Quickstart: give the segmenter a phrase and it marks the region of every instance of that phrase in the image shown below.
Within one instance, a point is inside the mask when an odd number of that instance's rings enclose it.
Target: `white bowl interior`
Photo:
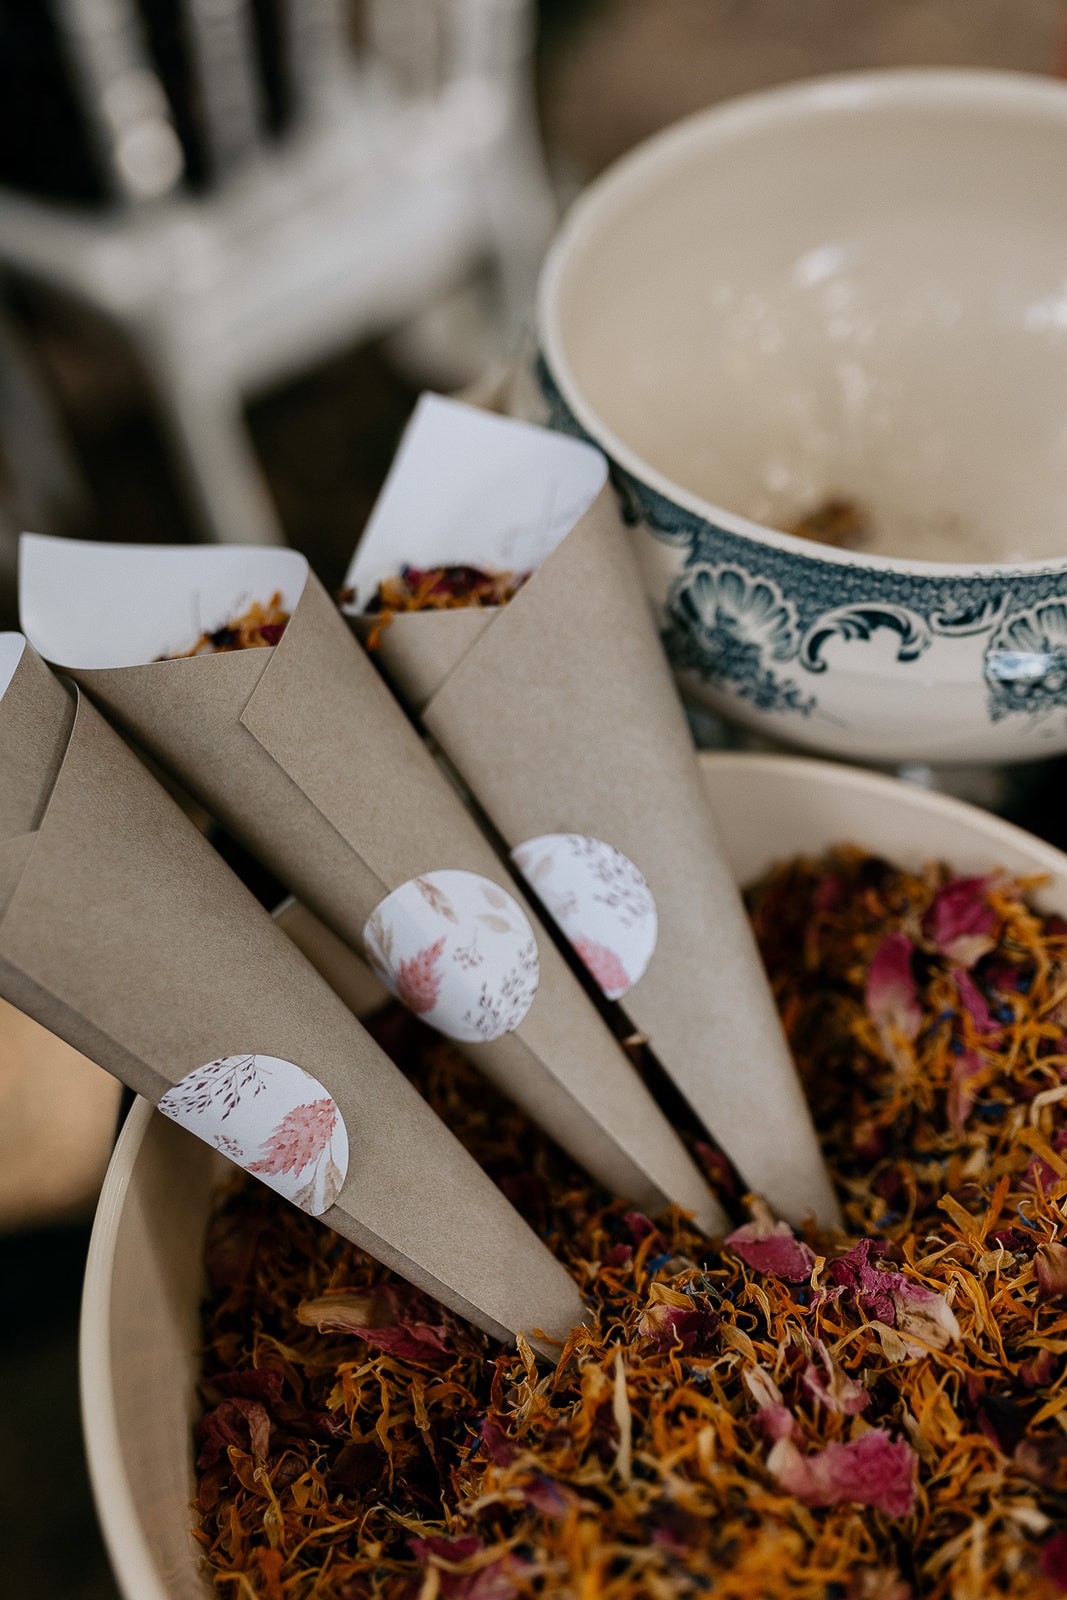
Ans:
[[[193,1486],[192,1432],[196,1413],[202,1239],[214,1185],[227,1166],[217,1154],[139,1100],[117,1144],[101,1197],[87,1269],[83,1307],[81,1362],[83,1421],[96,1505],[118,1581],[126,1600],[199,1600],[215,1591],[199,1569],[199,1550],[190,1533]],[[700,758],[732,867],[742,882],[750,882],[778,858],[852,840],[908,866],[939,856],[963,873],[999,866],[1013,871],[1051,875],[1044,901],[1067,914],[1067,857],[986,813],[954,800],[858,769],[790,758],[749,755],[708,755]]]
[[[780,530],[833,492],[855,497],[874,515],[874,553],[956,563],[1064,555],[1067,491],[1067,86],[1001,74],[901,72],[818,82],[756,96],[692,119],[625,159],[578,202],[553,251],[542,288],[542,339],[565,396],[594,438],[648,481]]]

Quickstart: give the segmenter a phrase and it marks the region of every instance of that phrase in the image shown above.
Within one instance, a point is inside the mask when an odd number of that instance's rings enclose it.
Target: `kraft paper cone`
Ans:
[[[431,395],[422,397],[347,577],[358,630],[367,633],[376,619],[360,614],[383,579],[408,563],[424,568],[464,564],[533,574],[510,603],[501,607],[398,613],[380,630],[377,650],[391,680],[503,835],[529,884],[608,995],[648,1039],[654,1055],[754,1189],[792,1223],[813,1212],[823,1224],[838,1221],[838,1209],[738,890],[733,882],[702,787],[694,750],[606,478],[606,460],[591,446]]]
[[[412,1009],[460,1042],[474,1063],[610,1190],[654,1211],[674,1200],[711,1228],[724,1220],[700,1175],[557,949],[515,894],[513,881],[300,555],[277,549],[109,546],[24,536],[21,548],[20,598],[25,632],[44,657],[71,674],[148,753],[173,774],[345,942],[362,950]],[[215,628],[279,590],[291,618],[278,645],[176,660],[153,659],[189,646],[205,625]]]
[[[538,1328],[560,1337],[581,1318],[581,1303],[572,1280],[448,1130],[93,707],[66,690],[20,636],[2,635],[0,653],[0,994],[294,1201],[495,1337]]]

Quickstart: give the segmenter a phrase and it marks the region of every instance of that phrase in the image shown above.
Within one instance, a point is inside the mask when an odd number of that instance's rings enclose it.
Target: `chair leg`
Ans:
[[[241,396],[236,392],[201,388],[190,382],[168,361],[153,361],[147,353],[164,422],[173,444],[202,538],[216,542],[255,545],[285,545],[285,534],[268,491],[242,415]]]
[[[26,523],[42,531],[66,532],[86,515],[86,496],[83,484],[50,401],[3,310],[0,305],[0,435],[7,472],[13,486],[15,510]]]

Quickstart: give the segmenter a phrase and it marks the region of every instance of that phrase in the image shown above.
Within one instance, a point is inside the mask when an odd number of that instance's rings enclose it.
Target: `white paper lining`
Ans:
[[[541,564],[587,510],[606,481],[607,462],[599,450],[580,441],[431,394],[423,394],[418,403],[344,582],[357,593],[346,609],[356,615],[376,594],[380,580],[396,574],[405,563],[423,568],[465,563],[496,571],[528,572]]]
[[[23,534],[20,543],[20,619],[26,636],[42,656],[63,668],[86,670],[142,665],[191,648],[203,631],[218,628],[241,614],[253,601],[266,602],[280,590],[284,607],[292,612],[303,591],[309,568],[305,558],[293,550],[239,546],[151,546],[99,543]]]
[[[0,701],[4,696],[12,681],[25,650],[26,642],[25,636],[18,632],[0,632]]]

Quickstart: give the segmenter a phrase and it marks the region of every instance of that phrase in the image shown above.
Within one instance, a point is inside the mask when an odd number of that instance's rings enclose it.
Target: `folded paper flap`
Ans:
[[[218,740],[237,726],[242,710],[263,675],[272,652],[266,647],[155,662],[147,665],[72,671],[71,676],[91,693],[144,749],[165,765],[175,769],[198,763],[210,755],[224,760]]]
[[[476,640],[427,704],[422,721],[462,771],[479,772],[476,792],[512,845],[543,832],[564,828],[595,833],[603,827],[606,765],[623,763],[626,781],[614,786],[613,799],[629,825],[631,845],[648,836],[650,784],[660,802],[706,816],[692,742],[644,600],[632,552],[610,489],[606,489],[515,599],[495,612],[494,625]],[[492,704],[510,707],[505,737],[484,740],[478,731]],[[486,744],[502,748],[489,754],[491,797],[485,792]],[[601,834],[629,855],[627,841]],[[565,808],[561,806],[563,773],[567,775]]]
[[[379,628],[375,653],[403,701],[414,714],[418,714],[498,614],[498,607],[469,607],[453,609],[395,613],[384,627],[379,616],[361,616],[350,619],[359,637],[365,641]]]
[[[59,771],[73,719],[73,702],[70,694],[21,635],[0,635],[0,647],[7,641],[16,641],[18,649],[9,643],[8,651],[17,658],[6,673],[0,660],[0,682],[7,678],[0,700],[0,741],[5,769],[0,787],[0,838],[32,831],[38,825],[47,797]]]
[[[606,480],[606,460],[594,446],[432,394],[423,394],[418,403],[346,577],[346,587],[355,590],[354,610],[364,611],[382,579],[396,574],[405,563],[428,568],[463,562],[499,570],[527,571],[538,566],[589,506]]]
[[[36,830],[12,836],[0,841],[0,920],[21,879],[37,837]]]
[[[374,901],[363,906],[360,927],[377,899],[417,875],[443,867],[462,867],[498,879],[500,864],[318,581],[311,577],[283,637],[242,714],[242,724],[373,874],[379,887]]]

